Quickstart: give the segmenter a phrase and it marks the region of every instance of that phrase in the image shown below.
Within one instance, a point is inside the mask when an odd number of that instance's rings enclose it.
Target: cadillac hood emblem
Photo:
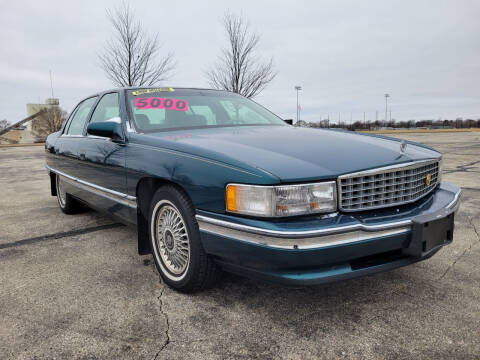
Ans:
[[[403,154],[405,152],[407,147],[407,143],[404,141],[402,141],[400,145],[400,150]]]

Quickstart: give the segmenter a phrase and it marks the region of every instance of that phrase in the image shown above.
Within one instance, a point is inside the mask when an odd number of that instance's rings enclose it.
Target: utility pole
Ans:
[[[391,108],[389,111],[390,119],[391,122],[392,120]]]
[[[378,121],[378,110],[376,110],[376,121]]]
[[[294,87],[297,93],[297,112],[296,121],[298,124],[300,114],[299,103],[299,91],[303,89],[302,88],[301,86],[296,86]]]

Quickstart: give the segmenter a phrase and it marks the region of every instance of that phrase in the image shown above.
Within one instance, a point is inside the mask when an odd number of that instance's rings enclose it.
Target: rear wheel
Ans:
[[[78,212],[83,209],[83,205],[81,204],[65,191],[64,182],[61,177],[57,174],[55,179],[56,185],[57,200],[60,208],[65,214],[73,214]]]
[[[219,272],[216,265],[210,257],[205,253],[201,244],[198,225],[195,219],[195,212],[190,200],[185,194],[173,186],[168,185],[160,188],[154,194],[150,208],[149,224],[150,240],[153,255],[157,269],[165,283],[178,290],[185,292],[195,292],[210,287],[217,279]]]

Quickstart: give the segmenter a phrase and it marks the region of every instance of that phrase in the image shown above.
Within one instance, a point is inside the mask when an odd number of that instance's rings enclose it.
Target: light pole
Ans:
[[[390,96],[387,92],[385,95],[386,106],[385,109],[385,122],[389,121],[388,120],[388,99]]]
[[[298,124],[300,112],[299,109],[299,91],[303,89],[302,88],[301,86],[296,86],[294,87],[297,93],[297,113],[296,120]]]

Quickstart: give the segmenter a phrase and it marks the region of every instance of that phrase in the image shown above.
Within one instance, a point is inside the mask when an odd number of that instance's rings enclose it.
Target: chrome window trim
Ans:
[[[126,120],[126,125],[125,130],[126,128],[126,133],[135,134],[139,134],[139,133],[136,129],[136,125],[135,125],[133,117],[133,113],[131,112],[131,108],[128,103],[128,91],[123,91],[123,99],[125,107]]]
[[[86,136],[80,135],[73,135],[65,134],[65,133],[63,134],[59,137],[70,138],[83,138]]]
[[[46,165],[47,170],[57,174],[64,178],[65,181],[72,185],[95,194],[117,202],[127,206],[135,209],[137,208],[136,197],[99,186],[72,176],[65,173],[52,168]]]
[[[88,134],[84,137],[87,139],[96,139],[107,140],[111,140],[111,138],[107,137],[100,136],[94,135],[90,135]]]
[[[338,204],[338,209],[344,212],[348,212],[349,213],[354,212],[367,211],[384,208],[406,205],[417,201],[426,196],[436,189],[440,183],[441,173],[438,174],[437,185],[433,187],[427,192],[416,198],[411,200],[383,205],[369,207],[364,209],[344,209],[342,206],[342,187],[341,180],[351,178],[353,177],[370,176],[392,170],[407,170],[421,166],[429,165],[438,162],[439,171],[442,158],[437,159],[431,159],[415,161],[411,161],[411,162],[393,165],[352,173],[342,175],[337,178]]]

